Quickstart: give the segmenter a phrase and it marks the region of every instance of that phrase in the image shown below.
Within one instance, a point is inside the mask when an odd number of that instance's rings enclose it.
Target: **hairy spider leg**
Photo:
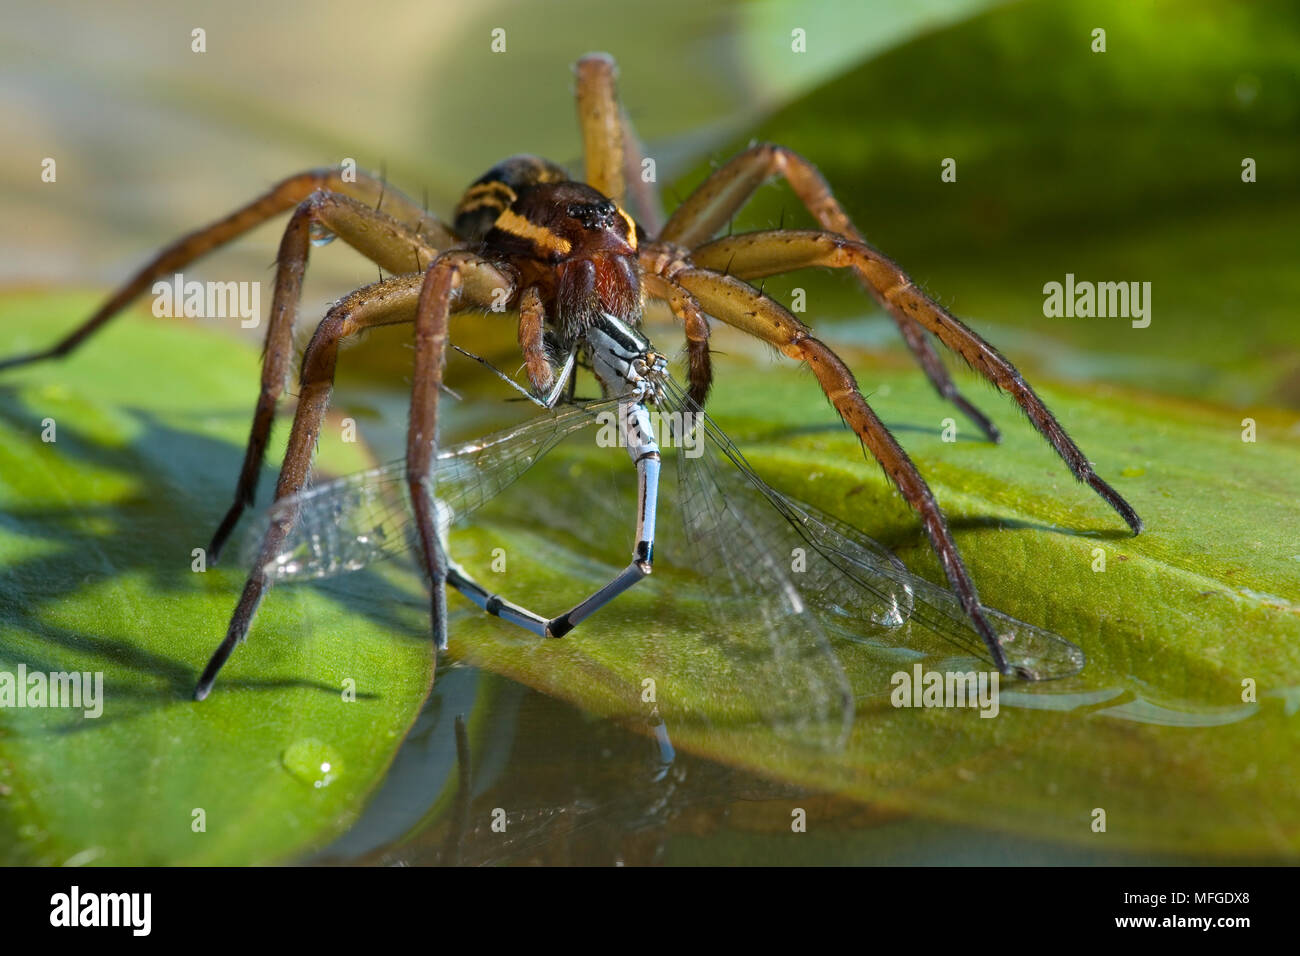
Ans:
[[[446,647],[446,594],[447,561],[438,536],[431,477],[436,454],[438,409],[453,298],[460,297],[460,304],[491,302],[493,288],[507,288],[507,299],[515,297],[515,278],[470,252],[453,250],[440,256],[426,272],[415,314],[415,353],[406,457],[408,485],[425,572],[430,585],[432,630],[437,647]],[[466,295],[466,279],[476,279],[479,288]]]
[[[909,504],[918,513],[948,579],[977,632],[985,642],[999,671],[1008,672],[1008,664],[998,637],[985,616],[978,594],[931,490],[906,453],[870,407],[847,366],[828,346],[811,336],[811,330],[779,304],[742,281],[705,268],[683,268],[669,280],[693,294],[702,308],[715,318],[775,345],[783,354],[807,364],[838,413],[868,448]]]
[[[369,206],[343,195],[318,189],[297,206],[284,231],[277,258],[274,296],[265,340],[260,388],[243,462],[232,503],[216,530],[208,548],[209,560],[216,561],[245,510],[254,503],[257,486],[279,400],[284,388],[293,351],[293,335],[313,237],[323,230],[338,237],[384,269],[397,274],[419,274],[439,252],[418,231]]]
[[[752,146],[715,171],[676,208],[657,238],[692,249],[711,239],[763,185],[774,176],[782,176],[808,211],[824,229],[856,242],[865,241],[832,193],[828,183],[812,163],[788,148],[766,143]],[[870,276],[854,268],[861,285],[895,321],[907,345],[938,393],[959,408],[991,442],[1000,442],[1000,433],[992,421],[962,396],[926,336],[925,329],[909,313],[887,298]],[[729,273],[748,278],[733,268]]]
[[[311,170],[286,178],[263,195],[220,220],[180,238],[160,252],[127,281],[89,319],[49,350],[0,361],[0,369],[66,355],[97,331],[161,277],[169,275],[290,208],[297,207],[284,232],[277,257],[275,291],[265,338],[260,389],[233,503],[218,526],[208,547],[208,560],[215,562],[245,509],[253,504],[259,475],[293,350],[293,332],[312,235],[317,227],[337,236],[392,273],[418,272],[455,238],[450,230],[403,194],[387,189],[385,182],[358,171],[355,181],[346,181],[340,168]]]
[[[613,59],[605,54],[589,54],[580,59],[574,68],[577,78],[577,104],[584,149],[586,182],[622,206],[630,206],[636,218],[650,236],[656,234],[662,226],[662,207],[657,186],[657,176],[648,176],[644,163],[645,151],[619,98],[616,87],[617,69]]]
[[[451,252],[453,269],[440,266],[440,258],[425,273],[394,277],[353,292],[333,306],[317,328],[302,361],[299,400],[275,494],[276,501],[297,493],[304,487],[332,389],[340,342],[366,328],[408,322],[417,317],[424,290],[435,282],[446,292],[444,309],[451,298],[450,283],[458,287],[457,310],[490,307],[496,289],[504,287],[513,292],[513,278],[467,252]],[[195,699],[204,700],[233,649],[247,636],[258,607],[270,583],[264,567],[274,559],[296,519],[296,511],[277,516],[267,530],[225,636],[204,669],[195,690]],[[408,468],[415,467],[420,489],[424,488],[432,455],[441,357],[432,355],[438,343],[436,309],[416,328],[417,366],[413,382],[412,430],[418,429],[421,440],[427,437],[425,452],[419,450],[420,441],[408,440]],[[438,555],[426,556],[426,568],[432,567],[437,582]],[[436,612],[441,603],[440,588],[434,587],[433,606]],[[438,365],[437,375],[428,374],[431,363]]]
[[[892,306],[935,335],[940,341],[1001,390],[1009,393],[1079,481],[1088,485],[1122,517],[1136,535],[1143,523],[1129,503],[1094,471],[1090,462],[1012,363],[984,339],[921,292],[896,264],[866,244],[829,233],[813,231],[764,231],[720,239],[697,248],[690,257],[698,267],[715,270],[729,266],[731,274],[758,277],[810,267],[850,268],[866,278]]]
[[[288,177],[257,198],[223,218],[182,237],[159,252],[111,295],[91,317],[53,346],[45,350],[0,360],[0,370],[67,355],[162,277],[166,277],[206,254],[241,236],[275,216],[292,208],[319,190],[341,193],[367,205],[384,208],[391,217],[420,236],[422,240],[437,249],[445,248],[456,240],[448,228],[407,197],[393,190],[386,190],[383,182],[360,171],[355,172],[356,182],[344,181],[342,171],[334,167],[307,171]],[[399,269],[391,271],[410,271],[413,261]]]
[[[626,162],[622,113],[615,87],[616,67],[612,57],[602,54],[584,56],[575,66],[577,78],[576,96],[579,121],[584,149],[584,166],[586,183],[621,206],[626,198]]]
[[[657,262],[652,250],[649,254],[643,253],[641,259],[643,284],[648,294],[667,303],[677,319],[682,321],[687,342],[687,372],[689,396],[698,405],[703,408],[712,384],[712,369],[709,342],[710,330],[707,317],[694,297],[680,286],[673,283],[654,269],[663,263]]]

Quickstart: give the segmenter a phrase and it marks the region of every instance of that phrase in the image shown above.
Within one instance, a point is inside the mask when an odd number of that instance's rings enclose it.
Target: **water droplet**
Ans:
[[[311,244],[316,247],[326,246],[336,238],[335,234],[316,222],[312,222],[309,227],[309,236]]]
[[[288,747],[281,756],[282,764],[294,777],[318,789],[326,787],[339,778],[343,769],[341,757],[333,747],[317,739],[307,738],[295,742]]]
[[[1259,94],[1260,84],[1258,77],[1247,74],[1239,77],[1235,85],[1235,95],[1239,103],[1243,106],[1250,106]]]

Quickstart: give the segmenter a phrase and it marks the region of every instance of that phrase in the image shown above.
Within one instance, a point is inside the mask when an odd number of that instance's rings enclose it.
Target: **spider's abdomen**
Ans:
[[[562,168],[539,157],[528,155],[516,155],[500,162],[469,187],[455,210],[454,231],[464,240],[478,241],[484,238],[497,220],[524,192],[537,185],[567,181],[570,177]]]

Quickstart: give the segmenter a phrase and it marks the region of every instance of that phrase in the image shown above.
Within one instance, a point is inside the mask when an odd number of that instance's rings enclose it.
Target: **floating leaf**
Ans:
[[[7,372],[0,389],[0,674],[82,672],[102,675],[102,716],[85,717],[85,709],[0,708],[0,861],[55,864],[241,863],[278,860],[324,842],[346,828],[384,772],[425,697],[432,675],[431,646],[419,613],[390,602],[395,583],[377,572],[329,594],[312,588],[277,589],[265,600],[248,643],[237,650],[210,699],[199,705],[189,699],[199,671],[223,634],[245,571],[225,564],[195,573],[193,549],[205,547],[233,492],[258,381],[257,353],[224,335],[176,321],[123,318],[85,350],[62,362]],[[29,348],[88,313],[95,302],[85,295],[9,297],[0,302],[0,353]],[[355,470],[367,460],[332,427],[323,438],[319,469]],[[41,441],[51,422],[54,441]]]

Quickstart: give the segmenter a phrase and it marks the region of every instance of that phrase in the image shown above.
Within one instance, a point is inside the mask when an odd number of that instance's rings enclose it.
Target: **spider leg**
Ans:
[[[617,69],[612,58],[604,54],[589,54],[580,59],[576,65],[578,110],[584,146],[586,182],[620,205],[630,205],[635,218],[651,234],[656,234],[662,222],[662,208],[654,179],[647,182],[642,169],[644,150],[618,97],[616,86]]]
[[[649,235],[656,235],[663,225],[663,207],[657,183],[657,172],[647,179],[644,163],[647,157],[645,148],[637,134],[627,113],[624,108],[621,112],[624,133],[625,173],[627,185],[627,204],[634,218]]]
[[[408,322],[416,315],[427,273],[394,277],[355,291],[334,305],[320,323],[303,357],[299,400],[275,494],[276,501],[299,492],[306,483],[313,453],[331,392],[341,340],[370,327]],[[225,636],[207,664],[195,690],[195,700],[206,698],[218,673],[236,646],[245,638],[269,582],[264,569],[274,559],[297,518],[294,512],[276,516],[267,530]],[[465,281],[462,299],[487,308],[492,300],[492,287],[513,286],[513,280],[490,268],[481,278],[476,275]],[[423,409],[431,399],[436,410],[438,381],[421,383],[419,375],[427,365],[421,366],[417,355],[417,375],[412,393],[419,395]],[[432,458],[433,448],[430,442],[427,455]]]
[[[447,579],[447,561],[438,538],[431,479],[436,442],[438,406],[453,298],[487,307],[492,301],[492,288],[505,287],[512,298],[516,284],[513,278],[472,253],[454,250],[439,257],[425,273],[415,315],[415,360],[406,459],[408,484],[425,571],[431,588],[431,617],[435,643],[445,649],[447,637],[445,583]],[[466,287],[466,279],[472,279],[471,287]]]
[[[716,268],[718,264],[730,264],[732,273],[749,276],[763,276],[812,266],[855,269],[890,305],[933,334],[999,389],[1009,393],[1044,437],[1049,441],[1077,479],[1091,487],[1123,518],[1136,535],[1143,523],[1133,508],[1112,487],[1095,473],[1090,462],[1014,366],[989,343],[922,293],[896,264],[865,244],[828,233],[812,231],[772,231],[735,236],[708,243],[691,254],[692,261],[704,268]]]
[[[712,371],[708,320],[695,297],[664,275],[643,270],[642,280],[647,293],[668,303],[675,316],[683,322],[687,343],[687,349],[689,396],[703,409],[712,383]]]
[[[835,409],[880,463],[885,472],[919,516],[948,579],[963,608],[987,646],[998,669],[1006,674],[1009,666],[995,632],[987,620],[977,592],[947,526],[946,520],[933,494],[909,457],[870,407],[847,366],[828,346],[811,336],[811,330],[779,304],[738,279],[705,269],[682,269],[669,280],[690,292],[709,315],[769,342],[790,357],[808,364]]]
[[[365,328],[411,320],[423,276],[418,274],[390,279],[354,292],[331,308],[317,329],[303,357],[298,404],[274,497],[278,500],[301,490],[307,481],[311,460],[331,393],[340,340]],[[275,558],[297,515],[287,514],[273,520],[266,532],[256,560],[231,619],[226,636],[212,656],[195,688],[195,700],[206,698],[219,671],[237,644],[245,638],[268,583],[264,567]]]
[[[261,196],[225,217],[179,239],[159,252],[109,297],[90,318],[49,349],[0,360],[0,370],[67,355],[162,277],[166,277],[206,254],[237,238],[276,215],[292,208],[318,190],[327,190],[351,196],[365,205],[384,206],[388,214],[435,248],[445,248],[456,241],[451,231],[407,197],[386,188],[382,182],[361,172],[356,173],[356,182],[344,182],[340,169],[324,168],[305,172],[286,178]],[[404,265],[391,271],[409,272],[413,263],[409,258]]]
[[[419,273],[437,254],[437,250],[422,239],[419,233],[384,213],[345,195],[317,190],[299,204],[286,227],[278,253],[274,296],[266,334],[260,390],[244,458],[233,501],[215,532],[208,549],[209,560],[216,561],[245,509],[252,505],[278,402],[283,390],[293,350],[293,333],[314,231],[318,228],[337,236],[371,260],[393,273],[411,273],[413,264]]]
[[[774,176],[783,176],[798,198],[824,229],[860,243],[864,240],[814,165],[793,151],[770,143],[751,147],[714,172],[675,211],[659,235],[659,240],[693,248],[711,239],[753,195],[757,189]],[[997,427],[960,393],[925,334],[925,330],[906,313],[885,298],[867,276],[855,269],[862,287],[891,315],[910,349],[939,395],[955,404],[993,443],[1001,440]]]

